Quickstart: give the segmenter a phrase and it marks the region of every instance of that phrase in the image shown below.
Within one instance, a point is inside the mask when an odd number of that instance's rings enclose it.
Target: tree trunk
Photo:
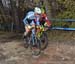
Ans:
[[[46,13],[48,17],[49,21],[52,16],[51,15],[51,11],[50,2],[49,4],[48,0],[44,0],[45,10],[46,8]]]
[[[13,22],[15,26],[14,26],[16,33],[18,31],[19,25],[18,13],[16,12],[18,12],[17,9],[16,4],[14,4],[15,2],[11,0],[10,1],[11,5],[11,9],[12,13],[11,11],[13,19],[12,20],[12,24]]]
[[[47,0],[50,2],[51,10],[51,16],[54,17],[56,16],[57,4],[56,0]]]

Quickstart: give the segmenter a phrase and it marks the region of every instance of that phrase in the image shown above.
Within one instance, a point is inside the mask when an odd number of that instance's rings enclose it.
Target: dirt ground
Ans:
[[[43,51],[41,52],[43,53],[39,54],[41,55],[36,57],[31,54],[31,50],[28,48],[29,49],[24,48],[23,43],[22,34],[18,33],[6,33],[0,32],[0,64],[75,64],[75,32],[73,31],[50,31],[49,33],[48,31],[49,40],[49,44],[47,48]]]

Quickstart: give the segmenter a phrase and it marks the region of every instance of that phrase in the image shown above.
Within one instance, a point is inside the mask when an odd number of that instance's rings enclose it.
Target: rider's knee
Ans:
[[[35,24],[33,24],[32,27],[35,28]]]
[[[30,31],[30,27],[29,29],[26,25],[25,27],[25,31],[28,32]]]

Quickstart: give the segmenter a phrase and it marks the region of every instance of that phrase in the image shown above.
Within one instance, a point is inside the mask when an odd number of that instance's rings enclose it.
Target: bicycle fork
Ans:
[[[31,38],[32,42],[32,45],[35,45],[35,29],[32,29],[32,36],[31,34],[32,40]]]

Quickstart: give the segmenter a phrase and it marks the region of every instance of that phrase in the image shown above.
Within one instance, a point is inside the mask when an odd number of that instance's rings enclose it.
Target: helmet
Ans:
[[[41,9],[39,7],[35,7],[34,12],[40,14],[41,14]]]

